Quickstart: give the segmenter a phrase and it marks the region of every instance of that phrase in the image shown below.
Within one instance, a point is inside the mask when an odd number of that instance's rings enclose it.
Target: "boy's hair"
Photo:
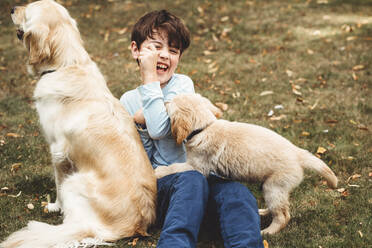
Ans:
[[[187,49],[190,44],[190,34],[187,28],[180,19],[166,10],[162,10],[158,11],[153,11],[148,13],[140,18],[133,28],[131,36],[131,41],[135,41],[138,48],[140,48],[142,43],[148,38],[153,38],[154,33],[159,32],[163,32],[167,35],[169,46],[179,49],[181,54]]]

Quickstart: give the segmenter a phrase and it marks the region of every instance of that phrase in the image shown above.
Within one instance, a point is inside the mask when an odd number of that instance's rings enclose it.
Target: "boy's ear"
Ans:
[[[138,47],[137,46],[136,42],[134,41],[132,41],[131,44],[131,48],[132,56],[134,59],[138,59],[140,51]]]

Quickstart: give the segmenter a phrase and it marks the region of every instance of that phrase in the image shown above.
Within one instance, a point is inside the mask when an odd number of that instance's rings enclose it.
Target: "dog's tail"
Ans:
[[[10,235],[4,242],[0,243],[0,248],[62,248],[85,247],[92,245],[110,245],[113,243],[106,243],[101,240],[88,237],[94,237],[93,233],[87,228],[82,228],[81,225],[70,223],[64,223],[56,226],[36,221],[30,221],[26,227]]]
[[[333,188],[333,189],[337,187],[338,180],[334,173],[323,161],[312,154],[306,150],[301,149],[300,155],[301,167],[313,170],[317,172],[326,179],[329,187]]]

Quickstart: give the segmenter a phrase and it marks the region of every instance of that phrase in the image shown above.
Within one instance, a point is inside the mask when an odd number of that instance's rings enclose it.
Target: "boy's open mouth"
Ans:
[[[157,65],[157,70],[164,71],[164,72],[168,69],[168,65],[163,64],[159,63]]]

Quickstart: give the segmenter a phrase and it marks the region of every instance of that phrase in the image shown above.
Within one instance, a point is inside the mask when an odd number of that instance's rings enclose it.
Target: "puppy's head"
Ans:
[[[191,132],[197,129],[206,127],[209,124],[218,118],[222,116],[221,110],[216,107],[207,99],[198,94],[181,94],[174,97],[171,102],[167,103],[166,106],[168,114],[171,120],[171,127],[172,133],[176,140],[177,144],[181,144],[187,137]]]
[[[23,43],[29,53],[29,65],[36,65],[44,63],[51,63],[57,53],[57,50],[62,46],[60,36],[62,35],[59,29],[66,26],[66,25],[70,27],[70,33],[65,33],[64,36],[71,36],[71,33],[78,32],[75,21],[70,17],[66,9],[54,1],[50,0],[44,0],[40,1],[34,2],[24,6],[17,6],[12,8],[11,15],[12,20],[17,27],[17,36]]]

